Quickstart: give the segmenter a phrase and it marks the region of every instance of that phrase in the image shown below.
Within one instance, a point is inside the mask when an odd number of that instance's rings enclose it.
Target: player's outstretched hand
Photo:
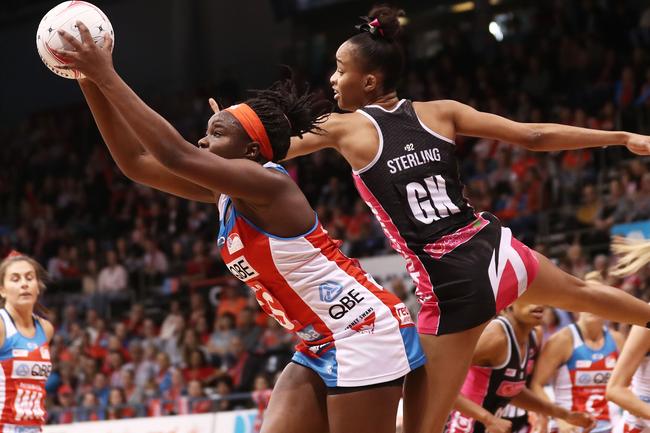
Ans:
[[[641,155],[650,155],[650,137],[638,134],[631,133],[627,141],[626,146],[630,151],[636,154]]]
[[[510,433],[512,428],[512,422],[508,420],[500,418],[501,417],[492,416],[489,422],[485,425],[487,433]]]
[[[596,420],[592,416],[588,414],[583,412],[571,411],[565,419],[569,423],[575,426],[583,427],[583,433],[587,433],[593,429],[596,425]]]
[[[108,33],[104,33],[104,42],[103,47],[98,46],[94,41],[88,29],[80,20],[76,23],[80,33],[81,41],[71,35],[63,30],[58,31],[60,37],[66,41],[74,49],[70,50],[57,50],[57,54],[63,57],[68,63],[61,68],[66,69],[72,69],[77,70],[91,80],[97,83],[101,82],[104,77],[113,70],[112,53],[113,40]]]

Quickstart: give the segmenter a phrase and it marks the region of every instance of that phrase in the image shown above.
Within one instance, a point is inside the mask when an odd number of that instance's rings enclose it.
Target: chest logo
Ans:
[[[259,274],[247,261],[245,257],[240,257],[226,264],[227,267],[232,274],[239,279],[244,282],[245,282],[259,276]]]
[[[227,249],[229,253],[229,254],[233,254],[238,251],[241,250],[244,246],[238,234],[237,233],[233,233],[228,236],[226,243]]]
[[[29,351],[24,349],[13,349],[12,352],[12,357],[15,358],[28,357],[29,353]]]

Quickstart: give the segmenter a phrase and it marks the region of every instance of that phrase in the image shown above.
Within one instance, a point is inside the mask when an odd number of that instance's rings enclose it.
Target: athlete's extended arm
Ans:
[[[575,127],[560,124],[542,123],[519,123],[497,115],[478,111],[471,107],[456,101],[447,100],[432,102],[432,104],[441,104],[444,112],[448,115],[455,127],[456,134],[479,137],[492,138],[523,146],[534,151],[566,150],[606,146],[611,145],[626,145],[630,151],[642,155],[650,155],[650,137],[621,131],[606,131]]]
[[[131,129],[124,119],[111,105],[94,83],[88,79],[82,79],[78,82],[102,136],[114,160],[124,175],[136,182],[191,200],[214,203],[215,199],[214,194],[209,190],[173,174],[144,149]]]
[[[588,414],[575,411],[569,411],[546,400],[540,397],[527,388],[523,388],[521,392],[512,399],[511,403],[518,407],[524,409],[556,418],[562,419],[571,424],[577,426],[584,428],[583,432],[585,433],[591,430],[596,425],[596,420]]]
[[[332,113],[324,123],[320,126],[323,131],[322,133],[305,133],[302,138],[292,136],[289,149],[284,159],[286,160],[305,155],[327,148],[333,148],[340,151],[339,144],[341,130],[344,126],[341,114]]]
[[[629,387],[632,377],[650,348],[650,329],[642,328],[638,326],[634,326],[631,331],[625,344],[607,385],[607,399],[617,404],[632,414],[643,419],[650,419],[650,404],[644,402],[637,397]]]
[[[222,192],[231,196],[247,200],[254,204],[268,204],[276,193],[286,185],[280,177],[263,168],[256,162],[246,159],[227,160],[207,151],[203,151],[185,140],[171,124],[144,103],[122,79],[113,68],[111,53],[112,40],[106,36],[104,48],[98,47],[94,42],[86,26],[82,22],[77,22],[81,35],[82,43],[66,32],[60,32],[61,36],[73,47],[75,51],[59,51],[69,62],[66,67],[76,69],[94,81],[111,104],[124,118],[144,148],[148,151],[164,166],[174,174],[214,192]]]
[[[455,401],[454,408],[465,415],[474,419],[482,423],[488,432],[493,433],[510,433],[512,426],[512,422],[508,420],[497,417],[478,404],[463,395],[459,395]]]
[[[567,361],[570,355],[572,344],[571,335],[568,328],[564,328],[552,336],[551,336],[542,349],[538,359],[535,364],[535,369],[531,381],[530,388],[537,396],[550,402],[550,400],[544,389],[544,385],[548,383],[553,374],[557,371],[562,364]]]

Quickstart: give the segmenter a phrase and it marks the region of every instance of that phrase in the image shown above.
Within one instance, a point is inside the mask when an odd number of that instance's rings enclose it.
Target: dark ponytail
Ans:
[[[282,160],[286,156],[290,142],[290,137],[295,136],[302,137],[303,134],[310,132],[321,132],[319,125],[325,121],[332,110],[332,104],[325,100],[321,100],[307,88],[303,92],[299,92],[292,78],[276,82],[266,90],[254,90],[254,96],[245,102],[255,111],[265,128],[273,149],[274,161]]]
[[[362,32],[350,38],[347,42],[354,44],[359,54],[362,69],[367,72],[380,71],[383,77],[383,92],[389,92],[395,90],[403,73],[405,60],[404,53],[399,40],[402,31],[399,18],[405,16],[404,11],[395,9],[386,5],[380,5],[372,8],[368,17],[362,17],[368,22],[356,27]]]

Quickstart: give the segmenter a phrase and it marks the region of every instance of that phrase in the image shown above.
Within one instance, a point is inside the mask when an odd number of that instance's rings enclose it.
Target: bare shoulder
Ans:
[[[359,126],[370,122],[364,115],[358,112],[351,112],[347,113],[331,113],[328,118],[321,126],[322,129],[326,131],[326,133],[339,137],[347,136],[352,132],[357,130]]]
[[[413,107],[421,122],[430,129],[454,142],[456,134],[454,123],[454,112],[464,105],[456,101],[450,100],[434,100],[436,101],[413,102]]]
[[[479,339],[474,355],[473,363],[477,365],[486,366],[496,366],[502,364],[506,358],[509,341],[505,330],[502,324],[497,320],[492,320],[484,330]]]
[[[610,329],[610,332],[619,352],[621,351],[624,345],[626,339],[625,335],[620,332],[616,330]]]
[[[558,354],[568,354],[569,357],[572,350],[573,344],[573,339],[572,334],[568,326],[558,331],[553,334],[544,345],[543,352],[546,353],[550,352]]]
[[[41,317],[38,317],[38,320],[42,327],[45,333],[48,343],[52,340],[54,333],[54,327],[52,323],[45,319]]]

